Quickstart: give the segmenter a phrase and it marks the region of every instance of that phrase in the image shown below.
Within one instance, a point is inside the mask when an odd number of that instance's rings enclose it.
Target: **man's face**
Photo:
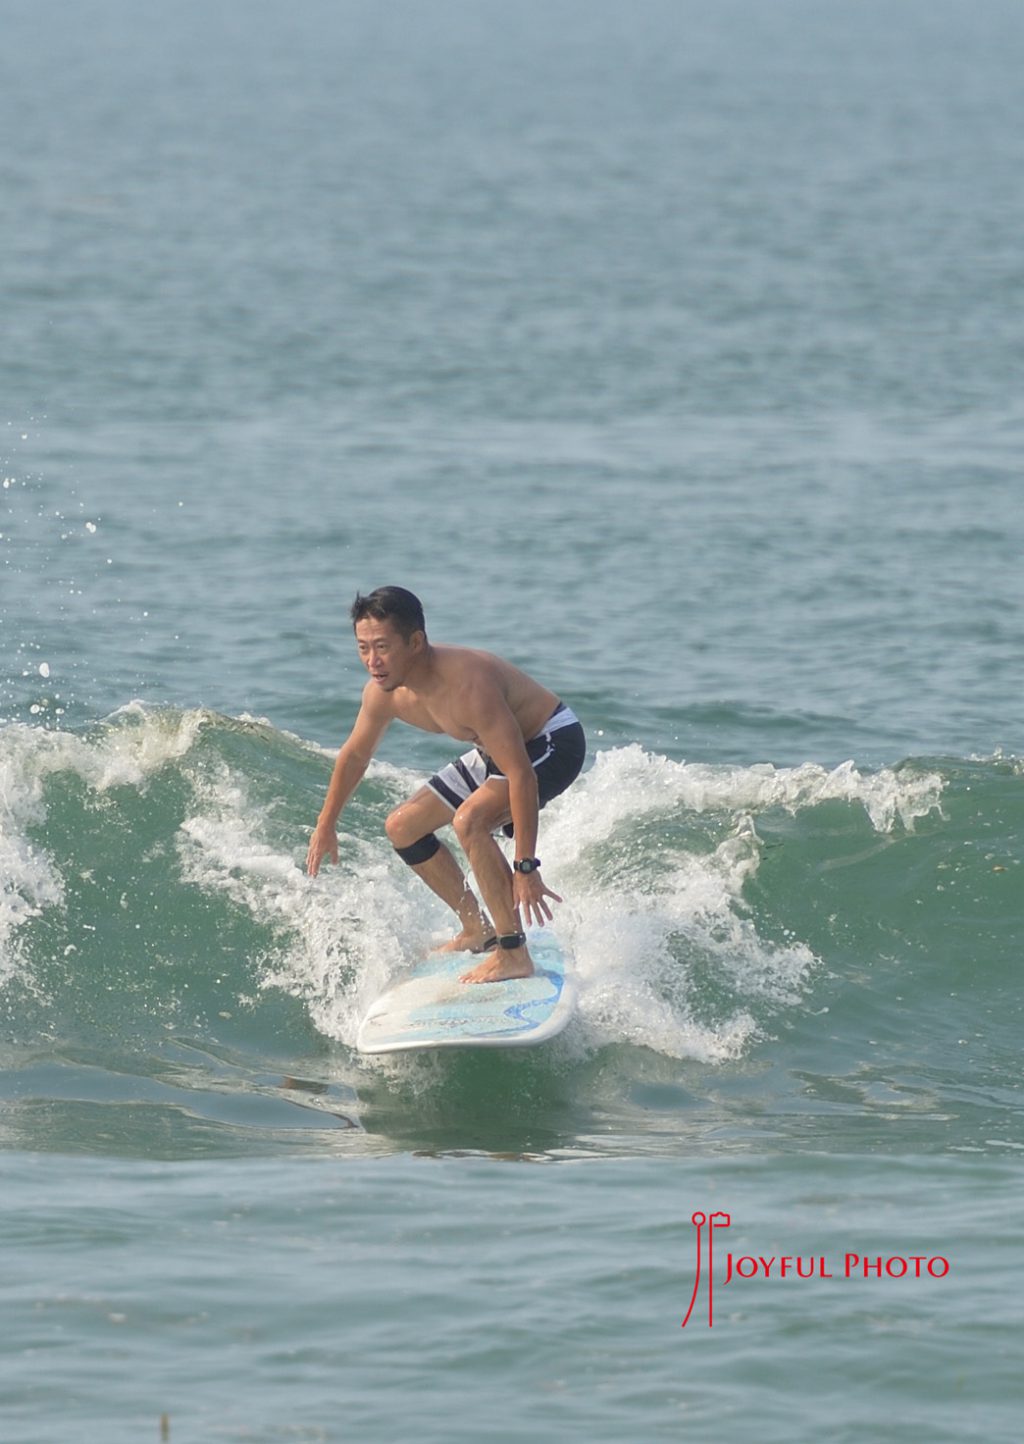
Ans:
[[[358,652],[374,683],[386,691],[392,691],[403,685],[410,667],[422,650],[423,632],[415,631],[407,642],[390,620],[364,618],[355,624],[355,634]]]

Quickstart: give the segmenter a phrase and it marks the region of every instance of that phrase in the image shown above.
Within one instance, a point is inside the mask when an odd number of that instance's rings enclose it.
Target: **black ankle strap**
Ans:
[[[497,947],[504,950],[513,950],[524,946],[526,942],[526,935],[522,932],[515,932],[504,935],[497,936]]]

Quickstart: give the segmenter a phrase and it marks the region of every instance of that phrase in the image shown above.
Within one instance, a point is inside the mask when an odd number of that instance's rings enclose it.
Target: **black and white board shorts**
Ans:
[[[586,742],[582,725],[569,707],[560,702],[542,730],[525,743],[527,754],[537,775],[539,808],[567,789],[578,776],[585,760]],[[476,791],[488,778],[505,776],[494,761],[479,748],[473,748],[429,778],[426,785],[454,811]],[[509,838],[513,835],[511,823],[503,828]]]

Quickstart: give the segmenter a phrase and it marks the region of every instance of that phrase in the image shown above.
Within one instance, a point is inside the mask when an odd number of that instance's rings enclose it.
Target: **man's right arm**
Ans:
[[[323,806],[309,844],[306,866],[308,874],[315,877],[325,856],[329,856],[335,864],[338,860],[337,822],[345,805],[361,780],[393,715],[387,698],[369,682],[364,690],[361,708],[349,737],[339,751]]]

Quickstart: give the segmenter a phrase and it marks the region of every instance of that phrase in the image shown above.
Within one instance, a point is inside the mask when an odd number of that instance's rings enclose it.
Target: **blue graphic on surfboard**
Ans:
[[[472,967],[475,959],[467,953],[433,955],[414,967],[372,1003],[359,1028],[356,1045],[361,1052],[371,1054],[432,1048],[530,1046],[551,1039],[565,1028],[575,1008],[576,988],[567,970],[572,960],[552,932],[544,928],[530,933],[529,946],[536,970],[530,977],[493,983],[461,983],[458,978]]]

